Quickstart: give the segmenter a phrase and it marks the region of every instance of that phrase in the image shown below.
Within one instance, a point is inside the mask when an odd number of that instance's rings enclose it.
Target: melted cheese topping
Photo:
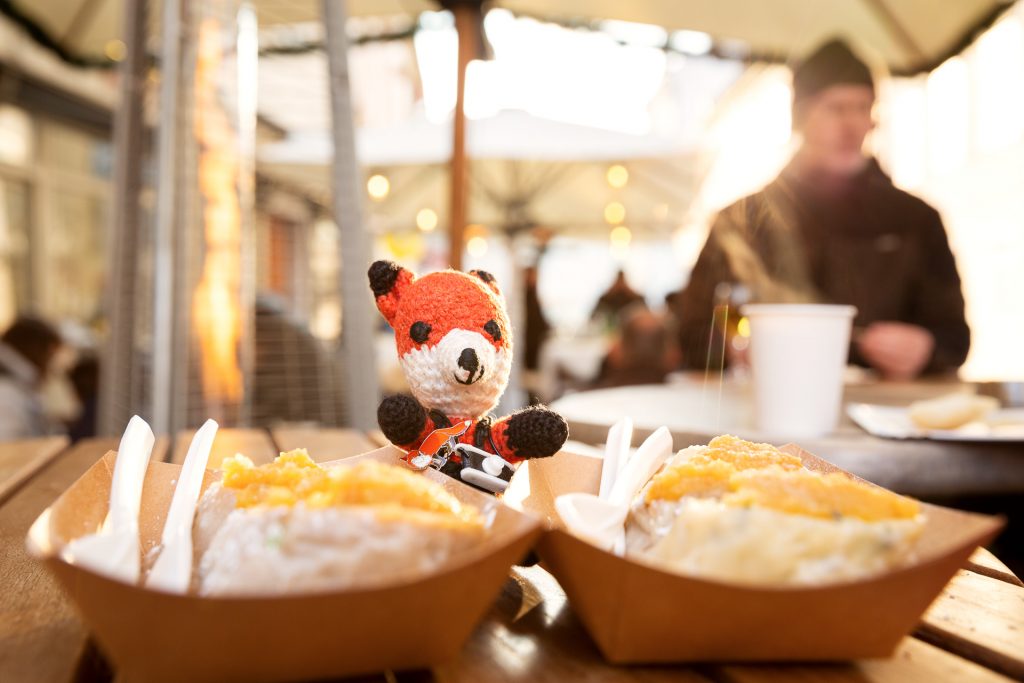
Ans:
[[[686,496],[701,497],[721,497],[723,503],[736,507],[758,506],[788,513],[830,519],[850,516],[866,521],[915,518],[921,511],[918,502],[838,473],[822,474],[805,469],[799,457],[784,453],[769,444],[756,444],[730,436],[718,436],[708,446],[670,463],[651,479],[644,496],[644,503],[659,501],[677,501]]]
[[[797,470],[803,467],[801,458],[780,451],[772,445],[749,442],[733,436],[720,436],[711,440],[707,447],[696,448],[692,454],[687,450],[667,465],[652,478],[646,490],[645,498],[646,502],[658,500],[677,500],[686,495],[720,495],[728,490],[731,476],[737,472],[774,466],[787,470]]]
[[[728,462],[738,470],[756,469],[771,466],[778,466],[786,470],[798,470],[803,468],[802,460],[798,457],[781,451],[771,444],[749,442],[730,435],[717,436],[710,441],[706,450],[701,454],[696,455],[695,458]]]
[[[369,461],[327,468],[315,463],[303,448],[280,454],[272,463],[255,466],[250,459],[239,454],[223,461],[222,487],[235,493],[235,506],[241,508],[285,506],[291,507],[301,503],[308,508],[319,509],[343,506],[365,506],[374,508],[379,519],[402,519],[446,526],[483,528],[484,520],[476,508],[462,503],[441,486],[423,476],[400,467]]]
[[[694,458],[666,467],[653,477],[646,490],[645,501],[666,500],[673,501],[688,495],[699,496],[720,495],[728,491],[730,478],[737,470],[730,463],[716,460],[698,461]]]
[[[898,519],[911,519],[919,515],[920,507],[916,501],[854,479],[841,473],[821,474],[807,470],[787,471],[773,467],[764,470],[740,472],[733,475],[730,481],[731,492],[722,499],[725,504],[735,506],[758,506],[783,512],[821,518],[854,517],[868,522]]]

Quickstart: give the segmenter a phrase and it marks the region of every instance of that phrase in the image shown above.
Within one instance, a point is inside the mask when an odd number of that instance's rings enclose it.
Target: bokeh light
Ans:
[[[621,223],[625,220],[626,211],[624,205],[620,202],[615,201],[607,204],[604,210],[604,218],[607,223],[614,225]]]
[[[419,230],[426,232],[431,232],[438,226],[438,217],[436,212],[429,208],[423,208],[416,214],[416,224]]]
[[[606,174],[606,179],[608,183],[612,188],[619,189],[623,188],[628,183],[629,177],[629,173],[625,166],[618,164],[608,167]]]
[[[624,259],[628,254],[630,245],[632,238],[632,232],[628,227],[620,225],[611,230],[610,235],[610,249],[613,256],[619,259]]]
[[[482,236],[474,236],[469,239],[466,244],[466,248],[469,255],[475,258],[479,258],[485,255],[488,249],[488,244],[486,238]]]
[[[748,317],[741,317],[737,324],[737,334],[741,337],[746,338],[750,338],[750,323]]]
[[[388,195],[390,191],[390,182],[386,176],[379,174],[373,174],[367,181],[367,191],[371,199],[378,201],[384,200]]]

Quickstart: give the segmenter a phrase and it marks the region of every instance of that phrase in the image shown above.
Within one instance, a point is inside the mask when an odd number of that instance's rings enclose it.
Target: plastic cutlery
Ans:
[[[192,527],[204,474],[218,426],[213,419],[206,421],[194,436],[185,458],[168,512],[161,538],[162,549],[146,580],[146,587],[176,593],[184,593],[190,585],[193,559]]]
[[[632,438],[633,426],[632,420],[627,417],[612,425],[608,433],[598,496],[606,499],[610,494],[613,485],[629,456],[629,449]]]
[[[661,426],[648,437],[631,457],[617,478],[608,498],[609,503],[628,507],[636,494],[665,461],[672,452],[672,437],[667,427]]]
[[[604,453],[598,497],[586,493],[575,499],[567,494],[556,499],[556,509],[566,526],[576,534],[598,545],[602,544],[601,539],[615,530],[591,528],[590,522],[595,519],[595,515],[600,515],[602,508],[593,505],[592,500],[607,499],[622,467],[628,459],[633,427],[632,420],[628,417],[624,417],[613,425],[609,430]],[[564,498],[566,502],[558,502]]]
[[[624,549],[624,524],[628,514],[631,501],[647,481],[668,458],[672,450],[671,434],[666,427],[661,427],[646,439],[628,461],[615,481],[607,498],[579,492],[560,495],[555,502],[556,510],[567,528],[573,533],[604,549],[621,553]]]
[[[138,582],[140,572],[139,513],[143,483],[155,440],[152,430],[142,418],[133,415],[120,441],[114,468],[107,521],[99,532],[76,539],[63,550],[62,557],[68,562],[80,565],[114,579],[133,584]]]

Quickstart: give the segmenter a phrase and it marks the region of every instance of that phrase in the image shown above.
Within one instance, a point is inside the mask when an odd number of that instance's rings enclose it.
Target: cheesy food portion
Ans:
[[[482,527],[484,520],[475,508],[463,504],[441,486],[421,475],[401,467],[370,461],[325,468],[313,461],[304,448],[280,454],[272,463],[256,466],[245,455],[236,455],[223,461],[222,487],[235,493],[235,504],[239,509],[266,506],[293,506],[300,503],[311,510],[342,506],[369,506],[377,509],[378,514],[389,516],[403,515],[421,522],[457,526]]]
[[[411,579],[439,569],[457,555],[482,542],[491,518],[475,506],[465,503],[428,476],[400,467],[367,460],[327,467],[315,463],[304,449],[281,453],[273,462],[258,466],[245,456],[239,454],[222,462],[222,480],[208,488],[200,503],[193,533],[197,559],[195,591],[203,595],[260,595],[363,588]]]
[[[636,497],[626,524],[627,550],[674,571],[732,581],[769,585],[788,584],[811,584],[854,579],[890,568],[907,558],[924,525],[919,503],[839,472],[821,473],[806,469],[801,459],[767,444],[751,443],[729,435],[713,439],[707,446],[694,446],[679,452],[656,473]]]

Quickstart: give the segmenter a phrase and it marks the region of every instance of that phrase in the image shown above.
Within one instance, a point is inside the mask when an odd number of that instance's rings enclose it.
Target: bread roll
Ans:
[[[982,418],[999,407],[998,399],[986,396],[979,396],[960,392],[945,395],[938,398],[913,402],[909,408],[909,417],[918,428],[929,430],[950,430],[959,428],[968,423]]]

